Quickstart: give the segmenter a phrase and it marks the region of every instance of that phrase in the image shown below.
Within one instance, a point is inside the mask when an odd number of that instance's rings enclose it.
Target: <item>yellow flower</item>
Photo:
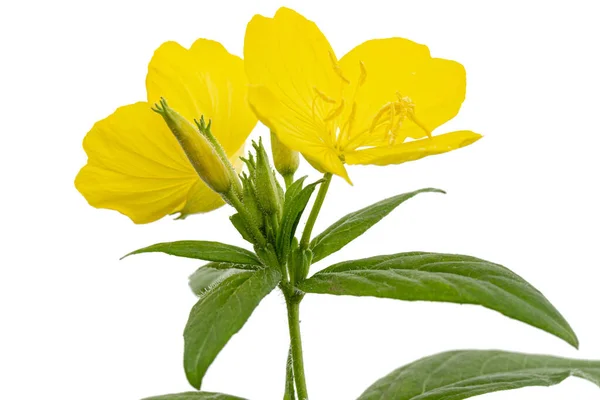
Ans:
[[[163,97],[169,102],[169,106],[191,123],[202,116],[212,121],[212,132],[222,145],[234,167],[242,168],[238,156],[243,151],[244,143],[257,121],[247,103],[247,83],[242,60],[228,52],[217,42],[201,39],[193,44],[189,50],[174,42],[166,42],[158,48],[150,62],[146,81],[147,101],[121,107],[108,117],[96,123],[84,139],[83,145],[89,160],[75,179],[76,187],[92,206],[116,210],[128,216],[136,223],[148,223],[174,213],[181,213],[182,217],[195,213],[211,211],[221,206],[224,201],[201,180],[173,134],[161,116],[150,108]]]
[[[286,146],[303,154],[308,161],[318,169],[336,174],[349,180],[344,164],[371,164],[380,165],[397,164],[453,150],[475,142],[482,136],[470,131],[459,131],[433,136],[432,131],[456,115],[465,97],[466,78],[463,66],[457,62],[431,57],[427,47],[402,38],[393,38],[368,41],[356,47],[339,60],[325,37],[315,24],[292,10],[282,7],[272,19],[256,15],[247,26],[244,55],[246,71],[250,82],[249,102],[259,119],[272,130]]]

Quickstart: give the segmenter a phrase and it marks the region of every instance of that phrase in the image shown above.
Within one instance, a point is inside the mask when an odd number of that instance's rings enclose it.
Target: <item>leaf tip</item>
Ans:
[[[569,339],[568,343],[572,346],[577,350],[580,350],[580,343],[578,338],[574,332],[571,332],[572,334],[571,338]]]
[[[139,251],[144,249],[139,249],[130,252],[119,258],[119,262],[120,261],[132,255],[138,254],[142,251]]]
[[[202,378],[198,376],[195,372],[196,371],[191,371],[186,368],[186,377],[190,385],[197,390],[200,390],[202,382]]]
[[[448,193],[444,190],[436,188],[428,188],[427,191],[432,192],[444,194],[446,194]]]

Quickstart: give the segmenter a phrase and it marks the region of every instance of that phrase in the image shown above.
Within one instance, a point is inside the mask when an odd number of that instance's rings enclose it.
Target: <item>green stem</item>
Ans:
[[[287,361],[286,366],[286,376],[285,389],[284,400],[295,400],[295,390],[294,383],[293,366],[292,347],[290,346],[288,353]]]
[[[323,203],[332,179],[332,173],[325,173],[318,193],[305,227],[303,233],[300,243],[300,248],[304,249],[308,248],[312,231],[313,228]]]
[[[282,175],[285,183],[286,189],[293,183],[293,173],[290,174]]]
[[[296,385],[298,400],[307,400],[308,396],[305,378],[304,369],[302,345],[301,338],[299,320],[299,299],[297,299],[286,297],[286,301],[288,313],[288,320],[291,343],[291,348],[293,367],[293,374]]]

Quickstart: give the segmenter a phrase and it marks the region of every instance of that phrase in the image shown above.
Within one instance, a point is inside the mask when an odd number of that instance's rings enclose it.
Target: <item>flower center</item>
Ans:
[[[347,102],[348,97],[343,96],[345,90],[351,85],[351,81],[347,79],[332,53],[329,53],[331,64],[335,73],[341,81],[341,91],[337,100],[315,87],[313,88],[315,93],[312,103],[312,112],[314,122],[324,123],[323,127],[327,133],[324,139],[327,145],[337,150],[339,156],[343,157],[344,150],[354,150],[364,145],[370,138],[375,131],[379,132],[381,127],[385,127],[384,131],[388,145],[394,145],[400,129],[407,119],[416,124],[431,138],[431,132],[425,125],[418,120],[415,114],[415,104],[411,98],[396,92],[396,99],[383,105],[375,115],[370,126],[355,132],[354,127],[357,109],[357,103],[356,99],[367,78],[367,70],[365,65],[361,60],[359,63],[360,73],[349,102]],[[352,104],[347,112],[348,103]]]

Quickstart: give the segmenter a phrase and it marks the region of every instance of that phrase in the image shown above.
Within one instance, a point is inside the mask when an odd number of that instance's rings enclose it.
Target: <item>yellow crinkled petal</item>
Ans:
[[[161,117],[152,111],[148,103],[141,102],[119,108],[110,116],[96,123],[84,139],[83,146],[88,156],[88,161],[78,174],[75,181],[76,187],[92,206],[116,210],[131,218],[135,223],[148,223],[159,219],[167,215],[185,210],[187,214],[212,210],[223,204],[219,196],[206,187],[196,174],[176,140]]]
[[[355,140],[355,145],[366,146],[377,146],[387,143],[388,126],[382,126],[377,130],[365,136],[378,112],[386,103],[397,100],[397,93],[411,98],[415,105],[416,118],[431,131],[454,117],[458,112],[465,97],[466,85],[466,74],[462,65],[454,61],[431,57],[427,47],[403,38],[387,38],[367,41],[356,47],[340,60],[340,67],[352,82],[352,86],[345,91],[345,96],[348,103],[356,101],[356,117],[351,135]],[[397,142],[401,142],[408,137],[418,139],[426,136],[426,132],[407,118],[396,134]],[[361,73],[361,61],[366,72],[366,78],[363,85],[356,92],[356,86]],[[362,138],[355,137],[362,132]]]
[[[294,150],[300,151],[311,164],[316,169],[322,172],[330,172],[339,176],[350,182],[347,172],[336,151],[331,147],[319,140],[312,140],[301,127],[301,125],[294,115],[290,115],[289,110],[284,103],[280,102],[265,86],[259,85],[252,85],[249,90],[249,100],[252,107],[259,119],[271,130],[277,133],[279,138],[285,145]]]
[[[419,159],[427,156],[439,154],[451,151],[471,144],[479,140],[482,136],[471,131],[455,131],[430,138],[426,138],[408,142],[392,146],[375,147],[362,150],[347,152],[345,156],[347,164],[360,164],[365,165],[372,164],[382,166],[392,164],[398,164]]]
[[[250,82],[254,87],[249,94],[249,101],[261,121],[273,129],[279,138],[287,147],[300,152],[320,165],[323,169],[342,176],[346,176],[343,166],[337,157],[333,156],[333,125],[323,122],[333,106],[328,104],[318,97],[318,91],[329,98],[339,100],[342,89],[342,80],[335,72],[336,57],[326,38],[315,24],[294,11],[286,8],[280,8],[272,19],[257,15],[249,22],[245,38],[244,55],[246,71]]]
[[[212,121],[212,132],[230,156],[241,147],[258,121],[247,104],[247,87],[248,83],[241,58],[230,54],[220,43],[204,39],[198,39],[189,50],[174,42],[166,42],[158,48],[149,64],[146,82],[148,103],[155,104],[162,97],[166,99],[171,107],[191,122],[201,116]]]

